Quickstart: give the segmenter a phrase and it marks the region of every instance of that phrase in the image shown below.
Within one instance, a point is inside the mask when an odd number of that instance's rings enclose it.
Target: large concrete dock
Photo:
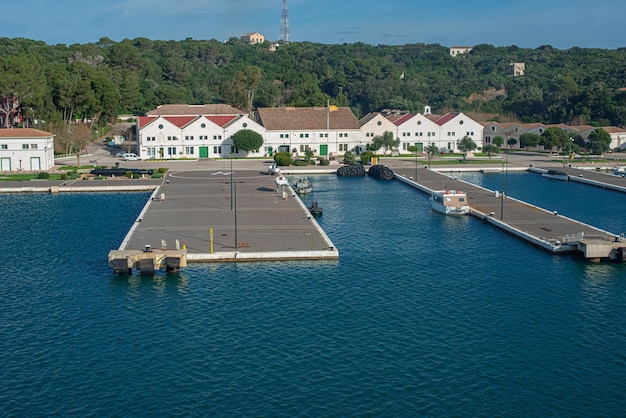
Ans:
[[[148,244],[151,250],[144,257],[160,257],[164,250],[185,250],[186,262],[330,259],[338,259],[338,251],[296,195],[289,191],[286,200],[276,189],[273,177],[267,174],[262,163],[247,165],[254,168],[242,169],[240,164],[232,172],[226,163],[222,162],[209,169],[171,169],[162,183],[154,192],[118,250],[110,255],[109,259],[123,257],[123,251],[130,251],[136,258],[136,251],[144,250]]]
[[[482,220],[548,251],[554,253],[579,253],[588,259],[596,261],[603,259],[622,259],[622,250],[626,245],[614,234],[519,200],[485,189],[426,168],[420,165],[417,170],[417,178],[415,168],[397,167],[393,169],[396,178],[428,194],[433,190],[452,189],[462,190],[467,193],[471,214]]]

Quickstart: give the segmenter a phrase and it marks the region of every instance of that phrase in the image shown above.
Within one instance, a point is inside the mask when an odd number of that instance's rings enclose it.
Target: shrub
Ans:
[[[39,172],[37,176],[38,179],[49,179],[50,176],[49,173],[45,172]]]
[[[163,173],[159,172],[155,172],[157,173],[153,173],[151,177],[153,179],[159,179],[163,178]]]
[[[375,156],[375,153],[371,151],[366,151],[362,153],[361,153],[360,157],[362,165],[368,165],[370,162],[372,157]]]
[[[65,173],[61,173],[61,180],[66,180],[67,178],[67,174]]]
[[[168,169],[163,167],[159,168],[158,167],[158,172],[162,174],[167,172]]]
[[[127,171],[125,174],[125,176],[129,179],[133,177],[133,173],[131,171]]]
[[[330,164],[330,160],[323,158],[319,158],[320,164],[322,166],[329,166]]]
[[[293,161],[291,156],[287,153],[278,153],[274,155],[274,159],[278,166],[287,166],[291,165]]]
[[[298,166],[307,166],[308,164],[309,163],[305,160],[298,159],[298,160],[293,161],[293,165]]]
[[[133,179],[137,179],[141,178],[141,175],[137,173],[133,173],[132,177]]]

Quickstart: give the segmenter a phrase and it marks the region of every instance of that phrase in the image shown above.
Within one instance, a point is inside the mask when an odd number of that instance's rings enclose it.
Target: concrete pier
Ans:
[[[170,248],[179,243],[181,247],[186,249],[185,262],[263,261],[274,260],[338,260],[337,249],[296,194],[289,188],[285,199],[282,192],[277,191],[274,180],[260,164],[253,169],[243,169],[239,167],[234,171],[216,168],[195,170],[171,170],[146,204],[117,251],[133,251],[133,257],[147,245],[162,248]],[[112,251],[109,258],[121,253]]]
[[[435,190],[448,189],[462,190],[467,193],[471,215],[499,228],[545,250],[555,254],[570,253],[580,254],[591,261],[608,260],[621,261],[621,254],[626,251],[626,243],[614,234],[522,201],[506,196],[496,191],[488,190],[420,166],[417,168],[399,168],[393,169],[397,179],[428,194]],[[414,178],[417,171],[417,179]]]

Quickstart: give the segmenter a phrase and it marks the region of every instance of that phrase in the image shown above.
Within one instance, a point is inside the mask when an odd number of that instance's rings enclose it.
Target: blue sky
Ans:
[[[325,43],[360,43],[394,45],[416,43],[436,43],[446,46],[489,44],[496,46],[516,45],[527,49],[549,44],[562,50],[573,47],[613,49],[626,46],[626,32],[623,28],[623,20],[626,15],[626,0],[597,0],[593,2],[577,0],[525,1],[463,0],[434,1],[400,0],[390,1],[288,0],[291,40]],[[13,0],[0,0],[0,37],[14,38],[19,37],[43,41],[49,44],[82,44],[96,42],[105,36],[115,41],[143,37],[155,40],[181,40],[187,38],[224,40],[250,32],[261,32],[269,41],[278,40],[282,0],[32,0],[17,3]]]

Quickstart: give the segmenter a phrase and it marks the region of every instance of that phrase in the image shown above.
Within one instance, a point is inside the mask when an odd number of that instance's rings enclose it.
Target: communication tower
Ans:
[[[282,9],[280,27],[279,36],[279,40],[281,41],[290,42],[290,33],[288,15],[287,0],[282,0]]]

